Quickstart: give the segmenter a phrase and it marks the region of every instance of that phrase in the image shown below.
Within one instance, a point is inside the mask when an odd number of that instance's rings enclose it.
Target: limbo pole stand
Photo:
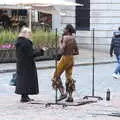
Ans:
[[[103,98],[98,96],[95,96],[94,91],[95,93],[95,88],[94,90],[95,86],[94,83],[95,85],[95,30],[93,27],[92,37],[93,41],[92,42],[92,74],[93,72],[92,77],[92,95],[91,96],[87,96],[83,97],[83,99],[94,98],[98,99],[99,100],[103,100]]]

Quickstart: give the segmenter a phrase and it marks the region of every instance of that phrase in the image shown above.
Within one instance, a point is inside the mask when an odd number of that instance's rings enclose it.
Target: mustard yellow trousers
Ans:
[[[69,82],[73,80],[72,77],[73,64],[74,64],[73,56],[62,56],[58,63],[57,64],[56,71],[54,72],[53,81],[54,79],[56,81],[61,75],[65,70],[66,82],[70,83]]]

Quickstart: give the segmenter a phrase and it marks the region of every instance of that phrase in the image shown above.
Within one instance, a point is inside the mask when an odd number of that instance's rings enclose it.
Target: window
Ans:
[[[27,10],[25,9],[18,9],[20,10],[14,9],[16,10],[12,10],[12,15],[18,15],[23,16],[27,16]]]
[[[38,19],[41,24],[42,22],[50,26],[52,26],[52,15],[50,14],[39,12],[38,15]]]
[[[84,4],[84,6],[77,6],[76,9],[76,30],[89,30],[90,28],[90,0],[76,0],[76,3]]]

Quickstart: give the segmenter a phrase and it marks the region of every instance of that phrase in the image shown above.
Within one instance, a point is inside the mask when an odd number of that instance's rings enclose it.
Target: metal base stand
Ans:
[[[98,96],[86,96],[82,98],[84,99],[95,98],[99,100],[103,100],[103,98]]]
[[[96,103],[98,101],[94,100],[79,100],[81,101],[69,102],[61,101],[57,102],[57,103],[53,101],[49,102],[45,101],[47,102],[43,101],[33,101],[28,103],[30,104],[34,104],[45,105],[45,107],[50,107],[51,105],[58,106],[62,106],[63,108],[69,106],[77,106],[75,107],[79,106],[92,103]]]
[[[94,75],[95,69],[94,71],[95,61],[95,38],[94,40],[95,36],[95,33],[94,35],[95,31],[93,27],[93,39],[92,48],[93,46],[92,55],[92,59],[93,67],[92,74],[93,72],[92,80],[93,78],[92,83],[92,96],[87,96],[83,97],[83,99],[94,98],[98,99],[99,100],[103,100],[103,98],[98,96],[94,96]]]
[[[56,103],[52,102],[54,103],[51,102],[46,104],[45,103],[45,107],[50,107],[52,105],[61,105],[63,108],[67,106],[65,103],[57,103],[59,102]]]

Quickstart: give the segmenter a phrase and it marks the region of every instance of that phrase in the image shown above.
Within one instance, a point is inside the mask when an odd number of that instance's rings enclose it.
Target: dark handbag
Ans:
[[[57,48],[57,60],[60,60],[62,56],[62,52],[60,48]]]
[[[62,54],[58,53],[57,56],[57,60],[60,60],[62,56]]]
[[[58,47],[56,52],[55,50],[55,53],[53,55],[53,59],[56,60],[60,60],[62,56],[62,54],[59,48]]]

